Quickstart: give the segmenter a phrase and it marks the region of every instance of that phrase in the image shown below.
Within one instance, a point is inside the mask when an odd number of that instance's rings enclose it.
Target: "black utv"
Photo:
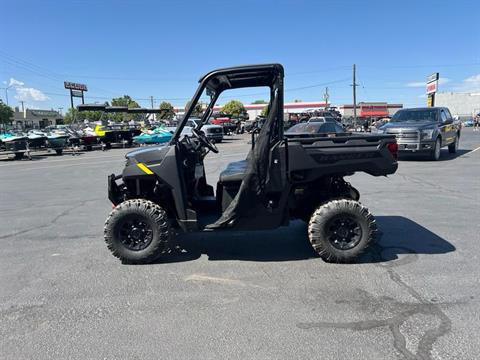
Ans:
[[[240,231],[272,229],[288,225],[290,220],[297,218],[308,222],[308,237],[314,249],[325,261],[350,262],[363,252],[374,239],[376,230],[375,219],[359,201],[359,192],[342,178],[361,170],[376,177],[392,174],[397,170],[397,147],[395,137],[388,135],[366,135],[354,136],[347,134],[336,137],[323,137],[316,134],[296,134],[286,136],[283,131],[283,107],[284,69],[278,63],[227,68],[211,71],[199,80],[199,86],[168,145],[135,150],[126,155],[126,165],[121,175],[110,175],[108,179],[108,196],[114,207],[105,224],[105,240],[113,255],[128,263],[149,263],[167,253],[173,245],[175,233],[199,231]],[[223,91],[246,87],[268,87],[270,91],[269,113],[245,160],[231,163],[221,173],[215,188],[207,183],[203,161],[209,152],[218,153],[217,147],[209,141],[201,129],[211,116],[216,100]],[[192,129],[191,134],[182,136],[182,130],[204,91],[211,99],[197,127]]]

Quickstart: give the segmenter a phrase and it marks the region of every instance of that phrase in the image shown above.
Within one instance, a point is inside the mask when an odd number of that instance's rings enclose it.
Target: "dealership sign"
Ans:
[[[65,89],[75,90],[80,91],[87,91],[87,87],[85,84],[75,83],[65,81],[64,84]]]
[[[431,75],[427,78],[426,90],[426,94],[433,94],[437,92],[438,86],[439,73],[438,72]]]
[[[438,81],[434,80],[436,81],[429,83],[427,83],[426,88],[426,93],[429,94],[436,93],[437,91],[438,85]]]

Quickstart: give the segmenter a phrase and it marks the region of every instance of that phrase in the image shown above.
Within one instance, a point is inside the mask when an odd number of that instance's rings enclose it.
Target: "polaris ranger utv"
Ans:
[[[176,233],[198,231],[238,231],[272,229],[288,225],[291,219],[298,218],[308,222],[308,237],[314,249],[325,261],[350,262],[363,252],[374,239],[376,228],[375,219],[359,201],[359,192],[342,178],[361,170],[376,177],[392,174],[397,170],[397,148],[395,136],[379,135],[324,137],[314,134],[285,136],[283,130],[283,102],[284,70],[280,64],[263,64],[228,68],[211,71],[199,80],[199,86],[168,145],[135,150],[126,155],[126,165],[121,175],[110,175],[108,179],[108,196],[114,207],[105,224],[104,234],[106,242],[113,255],[128,263],[149,263],[167,253]],[[209,152],[218,153],[218,148],[200,131],[211,115],[216,101],[223,91],[246,87],[270,87],[269,113],[245,160],[231,163],[221,173],[215,188],[207,183],[204,167],[204,159]],[[183,128],[204,91],[211,98],[198,126],[189,135],[181,136]]]

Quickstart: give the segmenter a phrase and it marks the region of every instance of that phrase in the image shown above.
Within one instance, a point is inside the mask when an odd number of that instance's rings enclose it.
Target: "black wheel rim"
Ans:
[[[354,248],[360,241],[362,237],[363,232],[361,227],[359,223],[354,217],[347,215],[342,215],[332,218],[326,225],[326,232],[329,242],[336,248],[342,250],[348,250]]]
[[[118,237],[121,243],[128,249],[134,251],[139,251],[143,250],[149,246],[152,241],[153,237],[153,232],[152,228],[148,222],[144,218],[137,216],[127,216],[122,220],[118,226]]]

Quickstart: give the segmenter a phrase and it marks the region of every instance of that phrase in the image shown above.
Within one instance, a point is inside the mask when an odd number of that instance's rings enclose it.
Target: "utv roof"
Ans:
[[[208,90],[221,91],[228,89],[235,88],[249,87],[271,86],[276,78],[281,77],[283,78],[284,72],[283,66],[281,64],[274,63],[268,64],[247,65],[224,68],[214,70],[206,74],[199,79],[199,83],[206,82]]]

